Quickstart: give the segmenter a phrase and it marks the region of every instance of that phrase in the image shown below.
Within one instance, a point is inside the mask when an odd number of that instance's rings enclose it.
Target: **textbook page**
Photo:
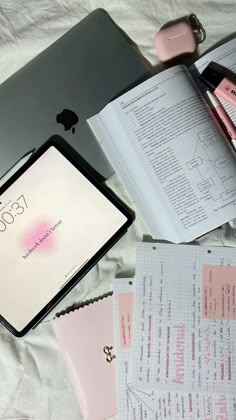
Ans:
[[[203,93],[207,89],[198,79],[199,74],[206,68],[208,64],[212,61],[220,65],[225,68],[224,74],[227,75],[227,70],[229,70],[235,74],[234,83],[236,82],[236,37],[230,41],[226,43],[206,54],[201,58],[194,63],[190,68],[191,73],[193,77],[198,84]],[[236,124],[236,108],[226,102],[222,98],[218,97],[219,101],[220,101],[233,122]]]
[[[189,241],[234,218],[236,213],[236,169],[235,158],[219,125],[213,117],[185,66],[176,66],[156,75],[120,97],[107,106],[95,117],[91,118],[89,122],[95,134],[100,133],[99,137],[112,162],[117,162],[118,171],[141,213],[154,238],[160,233],[162,238],[175,242]]]
[[[132,361],[134,350],[133,344],[134,334],[134,328],[136,321],[134,318],[135,294],[134,287],[135,279],[129,279],[123,278],[113,280],[113,298],[114,318],[115,348],[117,375],[117,416],[118,420],[171,420],[175,419],[190,420],[236,420],[236,407],[234,410],[234,397],[217,394],[174,391],[176,392],[160,392],[156,390],[148,390],[143,387],[141,383],[137,385],[132,384]]]
[[[235,249],[226,247],[211,247],[147,243],[139,243],[137,247],[137,264],[135,288],[136,298],[135,323],[133,351],[133,380],[134,386],[140,384],[147,389],[167,391],[186,391],[210,393],[217,393],[225,397],[230,394],[234,400],[234,418],[236,414],[236,291],[235,287],[236,265],[236,256]]]

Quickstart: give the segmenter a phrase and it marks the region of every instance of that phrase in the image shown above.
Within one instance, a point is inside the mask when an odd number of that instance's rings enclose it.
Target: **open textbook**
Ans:
[[[154,76],[107,105],[101,112],[87,120],[90,126],[136,204],[153,238],[162,238],[177,243],[190,241],[236,217],[236,155],[210,108],[205,101],[201,86],[198,82],[198,75],[212,60],[235,72],[236,66],[236,38],[202,57],[189,68],[179,64]],[[226,109],[232,119],[236,124],[236,109],[227,104]]]

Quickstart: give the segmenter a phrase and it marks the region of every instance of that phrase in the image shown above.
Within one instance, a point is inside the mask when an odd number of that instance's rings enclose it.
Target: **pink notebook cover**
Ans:
[[[98,300],[83,307],[56,318],[53,323],[55,333],[63,353],[68,370],[85,420],[103,420],[116,414],[116,377],[115,379],[116,360],[114,356],[113,304],[113,297],[109,296]]]

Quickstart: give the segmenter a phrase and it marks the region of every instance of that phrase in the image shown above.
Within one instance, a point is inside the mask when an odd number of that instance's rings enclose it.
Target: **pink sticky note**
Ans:
[[[202,275],[202,314],[203,318],[214,319],[236,320],[236,267],[209,265],[204,265]]]
[[[118,294],[119,315],[120,335],[120,344],[121,348],[132,348],[133,328],[133,320],[134,300],[134,296],[133,292],[123,292]]]

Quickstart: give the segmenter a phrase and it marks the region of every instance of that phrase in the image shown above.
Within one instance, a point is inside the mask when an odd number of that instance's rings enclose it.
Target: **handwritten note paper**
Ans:
[[[117,409],[118,420],[139,420],[148,419],[153,420],[160,417],[155,417],[154,407],[155,401],[154,396],[154,392],[140,389],[140,386],[135,386],[131,384],[132,351],[133,333],[134,296],[133,279],[115,279],[113,285],[113,292],[114,320],[116,362],[117,370]]]
[[[204,318],[215,319],[236,320],[236,266],[231,266],[203,265],[203,272],[202,301],[203,302],[202,309],[202,314]]]
[[[117,400],[118,420],[171,420],[175,419],[182,420],[236,420],[235,398],[232,396],[227,396],[223,394],[217,394],[174,391],[170,392],[162,392],[151,389],[147,389],[139,383],[136,385],[132,383],[132,362],[135,352],[133,345],[133,338],[134,331],[132,325],[132,319],[135,325],[137,320],[133,319],[134,307],[139,311],[133,285],[135,279],[115,279],[113,284],[115,344],[117,373]]]
[[[121,292],[118,294],[119,316],[120,339],[120,344],[121,348],[132,348],[133,332],[133,324],[134,302],[134,295],[133,291],[128,291],[126,292]],[[132,280],[129,280],[131,284],[128,285],[130,286],[132,285]]]
[[[236,265],[236,253],[234,249],[224,248],[208,248],[200,246],[194,246],[162,244],[156,245],[143,243],[138,245],[137,256],[136,289],[136,305],[138,309],[135,314],[134,350],[133,361],[133,380],[135,384],[140,384],[144,387],[164,391],[194,391],[199,392],[236,394],[236,322],[228,319],[206,319],[202,318],[203,302],[202,272],[205,265]]]

